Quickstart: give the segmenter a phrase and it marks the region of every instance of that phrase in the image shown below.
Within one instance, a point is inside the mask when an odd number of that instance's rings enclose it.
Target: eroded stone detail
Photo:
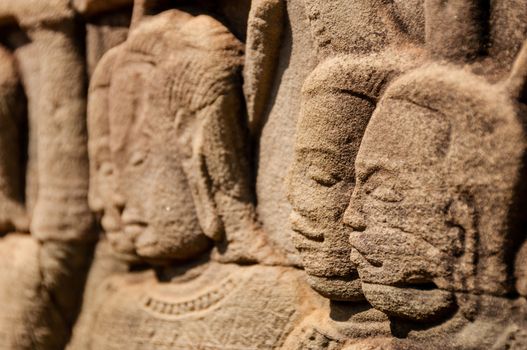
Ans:
[[[527,3],[522,0],[177,0],[0,0],[0,349],[86,350],[129,349],[287,350],[430,349],[527,349],[527,192],[526,181],[527,139]]]
[[[237,281],[230,278],[225,279],[227,280],[221,281],[210,290],[196,296],[192,299],[176,301],[177,300],[172,301],[155,297],[149,293],[143,298],[142,306],[151,313],[162,318],[169,318],[181,316],[190,313],[203,311],[212,307],[220,302],[228,296],[237,285]]]
[[[248,131],[243,110],[241,76],[243,46],[213,14],[197,10],[170,9],[135,21],[126,42],[108,51],[99,63],[91,81],[88,114],[92,179],[90,202],[93,209],[102,213],[102,225],[114,250],[132,263],[148,263],[148,272],[131,272],[108,278],[103,287],[97,289],[94,303],[85,311],[92,314],[79,324],[69,348],[112,349],[123,346],[148,348],[265,349],[280,348],[293,329],[321,301],[305,286],[302,273],[289,266],[264,266],[283,263],[283,253],[268,241],[256,218],[250,173]],[[197,259],[192,269],[185,261]],[[252,264],[245,268],[234,263]]]
[[[88,182],[85,117],[84,67],[73,18],[74,14],[66,2],[56,1],[45,6],[35,1],[5,2],[0,3],[0,29],[2,41],[6,46],[1,48],[0,116],[1,120],[0,190],[2,198],[0,247],[2,259],[0,274],[0,304],[4,312],[0,313],[0,347],[7,349],[62,349],[66,344],[77,313],[85,275],[90,261],[93,242],[92,218],[87,201]]]
[[[383,80],[385,89],[379,98],[370,99],[370,106],[346,112],[346,98],[333,99],[351,90],[336,89],[311,105],[309,91],[310,79],[304,85],[304,105],[297,126],[295,157],[289,180],[289,197],[293,206],[292,225],[300,234],[296,239],[311,285],[329,299],[354,301],[344,293],[363,293],[370,304],[390,317],[391,334],[409,340],[393,341],[389,338],[354,342],[353,337],[349,338],[351,348],[413,348],[423,344],[436,347],[477,348],[519,346],[509,329],[522,328],[525,300],[516,296],[522,291],[514,288],[514,277],[524,274],[514,264],[523,261],[523,252],[518,250],[524,242],[525,207],[522,180],[525,156],[524,111],[521,101],[524,91],[524,51],[520,52],[507,77],[491,53],[485,68],[476,57],[484,57],[483,7],[475,2],[448,4],[431,1],[426,3],[426,44],[414,50],[399,78]],[[339,288],[330,277],[322,280],[321,276],[347,275],[352,278],[355,267],[358,273],[355,278],[360,284]],[[336,85],[345,71],[312,90],[321,95]],[[338,258],[337,251],[348,248],[351,259]],[[353,123],[361,114],[367,127],[357,128]],[[340,200],[350,195],[345,211],[339,207]],[[493,313],[493,303],[501,308],[505,317]],[[320,22],[320,12],[314,12],[309,19]],[[352,153],[348,148],[356,138],[359,144]],[[327,31],[315,27],[315,33],[323,38]],[[339,231],[348,233],[350,245],[339,235]],[[429,60],[428,57],[448,58],[451,62]],[[476,325],[492,327],[483,332],[476,331]],[[334,222],[340,230],[328,229],[327,222]],[[319,45],[324,49],[332,44],[327,39]],[[454,64],[459,62],[471,64],[463,69]],[[350,67],[349,72],[361,72],[359,67]],[[322,75],[317,67],[312,76]],[[367,92],[357,96],[368,100]],[[342,117],[349,124],[338,125]],[[366,76],[361,79],[366,84],[370,79]],[[387,62],[379,62],[386,69]]]
[[[292,227],[298,234],[292,238],[303,259],[303,264],[313,287],[323,295],[333,300],[348,301],[363,299],[355,266],[350,260],[349,229],[344,223],[342,218],[355,183],[354,174],[354,163],[364,131],[375,108],[380,95],[390,81],[406,67],[405,59],[389,59],[390,53],[361,58],[347,57],[339,57],[325,61],[319,65],[307,79],[303,87],[303,104],[297,127],[295,150],[295,159],[288,178],[289,198],[293,207],[291,218]]]

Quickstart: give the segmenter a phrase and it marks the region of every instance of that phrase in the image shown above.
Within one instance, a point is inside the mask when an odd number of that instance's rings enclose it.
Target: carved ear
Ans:
[[[236,89],[227,89],[224,94],[213,100],[198,111],[186,112],[180,108],[176,116],[176,133],[178,141],[179,151],[183,158],[182,164],[191,188],[198,216],[204,232],[214,240],[222,240],[224,231],[230,232],[240,225],[235,218],[247,216],[245,212],[241,212],[240,206],[247,204],[252,205],[252,192],[249,184],[250,170],[245,154],[248,146],[244,136],[244,131],[241,124],[241,106],[240,95]]]
[[[212,188],[212,181],[209,174],[204,153],[204,125],[205,121],[188,112],[183,109],[179,109],[175,118],[175,124],[176,136],[182,160],[182,167],[187,179],[190,188],[199,222],[204,234],[216,241],[220,241],[223,237],[223,225],[217,211]]]
[[[199,222],[205,235],[215,241],[220,241],[223,237],[223,224],[218,214],[214,197],[210,176],[208,172],[204,155],[198,151],[191,158],[183,162],[183,168],[187,177],[191,191]]]
[[[284,11],[284,0],[252,0],[249,14],[247,34],[246,56],[243,74],[244,74],[244,84],[243,88],[246,100],[248,113],[249,125],[250,130],[253,135],[257,135],[260,131],[266,102],[269,97],[278,60],[280,45],[280,41],[283,29]]]
[[[456,268],[453,272],[453,283],[463,290],[475,290],[477,278],[476,273],[478,267],[474,266],[477,261],[479,247],[478,244],[478,234],[475,221],[475,209],[469,197],[456,196],[450,203],[447,212],[447,224],[449,227],[449,235],[454,238],[455,250],[455,256],[459,258],[455,264]],[[458,300],[459,306],[463,315],[469,319],[473,319],[477,311],[477,305],[471,299],[461,295]]]
[[[447,209],[447,224],[450,228],[449,234],[455,235],[453,241],[456,247],[455,255],[459,257],[458,266],[463,271],[457,271],[456,276],[465,276],[458,279],[460,283],[467,284],[462,286],[463,289],[472,289],[476,277],[471,266],[478,254],[479,248],[477,244],[478,240],[477,234],[475,210],[473,202],[469,196],[456,196],[450,203]]]
[[[512,98],[522,103],[527,103],[527,41],[525,41],[513,65],[512,69],[508,78],[506,82],[506,86]]]

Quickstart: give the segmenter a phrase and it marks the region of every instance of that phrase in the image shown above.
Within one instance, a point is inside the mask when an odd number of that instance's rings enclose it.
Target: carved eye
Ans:
[[[372,197],[381,201],[388,202],[392,203],[399,202],[403,199],[403,196],[398,192],[393,189],[393,188],[385,186],[380,186],[376,188],[371,192]]]
[[[141,151],[135,151],[132,155],[130,159],[130,164],[133,166],[137,166],[141,165],[144,161],[146,157],[145,153]]]
[[[100,173],[104,176],[108,176],[112,175],[113,171],[113,165],[109,162],[104,162],[100,165],[99,169]]]
[[[316,170],[312,170],[309,175],[310,178],[314,181],[321,185],[326,187],[330,187],[336,184],[341,180],[339,176],[335,174],[324,172],[318,169]]]

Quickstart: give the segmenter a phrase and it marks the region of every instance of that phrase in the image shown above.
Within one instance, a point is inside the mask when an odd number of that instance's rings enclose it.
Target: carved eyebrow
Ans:
[[[341,152],[338,151],[338,149],[333,149],[330,147],[325,148],[317,147],[308,147],[310,146],[302,147],[302,146],[297,148],[297,151],[303,153],[314,153],[325,154],[331,156],[338,156]]]
[[[377,99],[375,97],[371,97],[376,95],[377,94],[373,93],[368,94],[360,91],[360,89],[340,88],[334,88],[333,90],[340,93],[347,94],[348,94],[354,97],[365,100],[369,102],[374,105],[377,103]]]
[[[357,179],[364,183],[365,182],[373,175],[378,172],[382,169],[382,167],[378,165],[372,164],[362,163],[365,164],[366,169],[363,171],[359,172],[358,173],[356,169],[356,175]],[[357,170],[357,165],[356,168]]]
[[[116,67],[116,71],[117,70],[121,67],[126,68],[127,65],[132,64],[148,64],[152,66],[156,66],[158,64],[157,63],[154,56],[149,53],[147,53],[131,48],[128,52],[132,54],[128,57],[125,57],[120,67],[118,66]]]
[[[391,96],[388,99],[402,102],[409,103],[421,108],[426,109],[432,112],[440,114],[444,117],[445,115],[442,111],[438,109],[424,104],[416,101],[410,98],[406,97]]]
[[[89,86],[89,91],[92,92],[98,91],[100,90],[109,89],[109,88],[111,84],[110,80],[102,82],[96,81]]]
[[[144,123],[141,129],[140,130],[140,134],[148,138],[152,138],[156,136],[157,136],[155,131],[152,126],[147,122],[149,121],[144,121]]]
[[[336,149],[331,149],[330,147],[326,148],[314,147],[300,147],[296,149],[296,151],[304,156],[305,155],[317,155],[326,156],[329,158],[337,158],[341,156],[342,152],[341,152]]]

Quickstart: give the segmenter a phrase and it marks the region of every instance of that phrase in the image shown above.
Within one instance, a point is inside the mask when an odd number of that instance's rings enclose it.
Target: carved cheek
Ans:
[[[302,199],[302,195],[303,191],[309,187],[307,181],[307,177],[305,176],[306,168],[299,160],[295,159],[289,171],[288,175],[286,179],[286,183],[288,194],[288,198],[294,208]]]
[[[302,162],[296,161],[292,168],[289,176],[288,185],[289,199],[294,209],[301,211],[312,211],[317,209],[321,205],[320,200],[322,199],[321,195],[320,186],[315,183],[308,175],[309,167]]]

